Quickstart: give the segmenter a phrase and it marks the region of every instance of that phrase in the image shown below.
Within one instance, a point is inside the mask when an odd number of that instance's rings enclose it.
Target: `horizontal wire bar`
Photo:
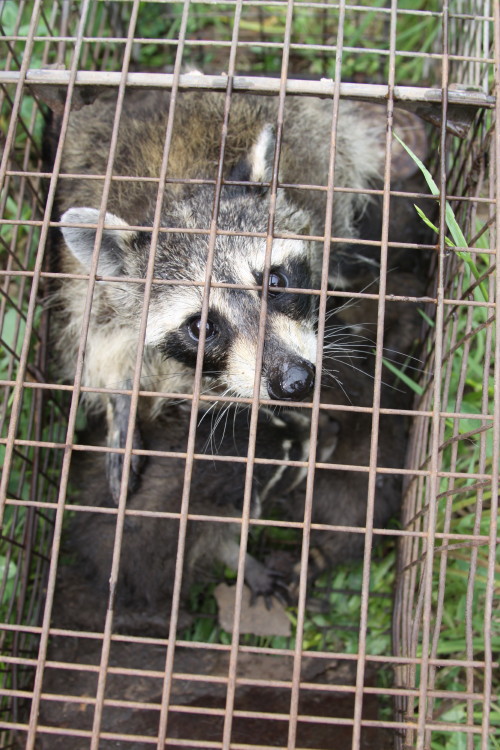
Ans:
[[[340,97],[349,99],[386,102],[389,94],[389,86],[382,84],[340,83]],[[334,92],[334,83],[332,79],[323,78],[318,80],[287,79],[286,93],[291,94],[332,97]],[[276,78],[238,75],[233,78],[233,88],[235,92],[240,91],[265,94],[278,94],[280,90],[280,80]],[[394,86],[394,103],[401,102],[442,103],[442,89],[425,87]],[[227,75],[206,75],[198,73],[185,73],[180,76],[178,88],[225,91],[228,83]],[[495,107],[495,97],[475,90],[450,89],[447,93],[449,103],[489,109]],[[165,73],[146,73],[130,72],[125,77],[127,86],[166,89],[170,89],[173,84],[173,74]],[[26,76],[26,84],[68,86],[70,78],[70,70],[28,69]],[[124,80],[121,72],[78,71],[76,78],[76,85],[108,86],[117,87]],[[17,84],[21,78],[20,71],[0,71],[0,84]]]

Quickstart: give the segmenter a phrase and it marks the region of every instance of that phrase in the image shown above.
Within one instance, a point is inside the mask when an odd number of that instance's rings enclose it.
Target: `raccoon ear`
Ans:
[[[97,270],[98,275],[111,276],[118,276],[124,274],[124,255],[135,233],[128,229],[128,224],[114,214],[107,212],[104,218],[104,225],[117,227],[112,229],[104,228],[100,246]],[[69,226],[60,228],[67,246],[71,252],[88,271],[90,269],[96,237],[96,229],[92,227],[76,227]],[[61,222],[68,224],[97,224],[100,212],[96,209],[85,207],[76,207],[66,211],[61,218]]]
[[[261,131],[249,154],[250,177],[250,181],[255,182],[270,182],[272,178],[276,140],[275,130],[272,125],[266,124]]]

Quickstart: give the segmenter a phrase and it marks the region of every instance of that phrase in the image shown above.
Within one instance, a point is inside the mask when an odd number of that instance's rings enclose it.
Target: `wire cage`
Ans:
[[[500,385],[498,336],[499,134],[495,127],[500,79],[500,11],[490,0],[382,0],[375,2],[111,0],[0,1],[2,162],[0,167],[1,339],[0,358],[2,479],[0,737],[4,748],[363,748],[495,748],[500,746],[498,496]],[[189,316],[192,376],[173,389],[170,380],[143,376],[158,300],[172,288],[177,295],[160,325]],[[235,299],[256,306],[250,392],[232,390],[222,378],[234,338],[242,352],[244,324],[232,324],[214,388],[207,388],[205,364],[216,325],[241,313]],[[300,354],[299,326],[306,308],[315,312],[308,334],[320,344],[300,372],[310,388],[304,402],[285,393],[284,376],[264,392],[277,361],[272,314],[293,319],[284,338]],[[146,254],[143,266],[117,270],[113,248],[123,250],[133,233],[135,247],[161,248],[173,236],[180,257],[158,273],[159,250]],[[297,244],[314,247],[317,279],[302,283],[281,272],[275,257],[295,257]],[[249,279],[235,250],[226,279],[215,272],[221,247],[238,248],[242,237],[263,266]],[[139,303],[124,324],[113,327],[126,296],[93,321],[101,291],[112,287]],[[214,136],[209,171],[188,147],[197,118]],[[250,149],[238,130],[239,103],[265,126]],[[225,220],[225,201],[262,206],[254,223]],[[67,246],[91,244],[88,266],[61,265],[63,232]],[[157,138],[160,156],[123,171],[137,149]],[[88,375],[98,345],[115,368],[94,382]],[[377,179],[355,180],[356,158],[369,162],[379,150]],[[132,367],[118,369],[125,332],[135,327]],[[251,603],[245,581],[264,568],[266,584]],[[112,206],[132,194],[127,227]],[[67,312],[81,292],[83,314],[71,328]],[[103,398],[106,414],[80,408],[94,397]],[[198,247],[202,237],[205,256],[182,256],[181,247]],[[108,266],[100,264],[94,248],[112,248]],[[310,206],[319,206],[320,223],[302,220]],[[203,102],[213,96],[213,119],[206,117]],[[162,213],[165,194],[179,210]],[[95,205],[83,210],[83,196],[95,194]],[[60,367],[68,350],[74,373]],[[176,167],[168,152],[188,154]],[[69,282],[63,303],[58,284]],[[198,262],[192,280],[182,274]],[[118,423],[121,440],[109,443]]]

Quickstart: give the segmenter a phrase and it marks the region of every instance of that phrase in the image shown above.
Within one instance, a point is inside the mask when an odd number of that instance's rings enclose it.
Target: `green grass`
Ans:
[[[444,349],[451,358],[449,387],[443,409],[466,415],[458,419],[445,419],[442,444],[446,446],[441,452],[441,470],[470,474],[480,472],[481,446],[485,449],[484,473],[492,473],[493,448],[491,427],[483,439],[483,447],[480,437],[468,435],[481,424],[473,415],[486,412],[493,415],[493,370],[488,371],[486,394],[484,390],[485,370],[486,359],[488,307],[475,306],[471,314],[466,306],[458,305],[455,311],[455,337],[452,341],[452,325],[445,330]],[[471,613],[474,658],[481,660],[485,649],[483,635],[489,547],[484,544],[477,548],[477,569],[473,583],[470,579],[471,547],[452,549],[447,552],[445,600],[436,655],[443,658],[466,659],[466,606],[469,587],[473,585]],[[482,510],[476,515],[477,492],[475,479],[465,477],[454,479],[452,498],[447,493],[451,486],[446,478],[441,479],[438,501],[436,530],[457,534],[489,534],[491,518],[491,490],[485,489],[482,499]],[[464,273],[463,289],[454,288],[457,299],[474,285],[468,296],[478,303],[489,301],[485,278],[491,271],[491,256],[479,251],[471,252],[451,206],[447,203],[445,211],[446,226],[450,236],[445,236],[445,243],[461,262]],[[465,684],[462,668],[454,666],[438,669],[436,677],[436,689],[464,692]],[[460,732],[433,732],[431,750],[461,750],[466,747],[465,734]],[[444,710],[445,702],[438,698],[434,706],[440,720],[464,725],[467,721],[466,706],[455,701],[452,708]],[[494,701],[490,718],[491,728],[500,732],[500,707],[498,703],[500,676],[498,672],[492,676]],[[500,653],[500,604],[497,596],[493,618],[492,650],[494,655]],[[439,195],[439,190],[428,170],[406,145],[398,139],[420,169],[433,195]],[[437,606],[440,557],[434,563],[433,607]],[[489,234],[484,232],[479,242],[479,248],[489,248]],[[438,230],[416,205],[420,218],[438,234]],[[475,703],[474,720],[480,724],[482,717],[481,706]],[[496,587],[500,588],[500,554],[497,554]],[[476,669],[475,683],[480,692],[482,675]],[[464,386],[460,385],[463,362],[467,364]],[[460,435],[467,436],[455,445],[447,442]],[[427,317],[427,323],[432,329],[434,322]],[[476,738],[473,747],[479,747],[480,740]],[[481,228],[478,224],[475,228],[477,234]],[[420,384],[417,391],[424,392]]]
[[[344,81],[360,80],[373,81],[387,80],[389,60],[389,16],[386,0],[361,0],[355,9],[347,8],[344,26],[344,44],[348,49],[343,56],[342,77]],[[398,13],[396,27],[396,49],[404,53],[396,57],[396,83],[409,85],[422,84],[428,76],[425,58],[410,53],[421,53],[430,50],[438,38],[441,26],[441,5],[438,0],[399,0],[398,8],[412,13]],[[335,77],[335,55],[332,50],[337,41],[339,13],[337,7],[319,9],[303,8],[298,2],[294,8],[291,45],[323,45],[325,50],[310,50],[302,47],[290,49],[290,68],[294,73],[329,77]],[[280,72],[282,55],[278,48],[266,46],[257,42],[279,44],[283,42],[286,20],[286,7],[269,4],[258,8],[244,7],[239,28],[239,40],[250,41],[253,37],[257,43],[238,51],[237,69],[241,70],[274,74]],[[142,65],[152,68],[173,64],[175,57],[175,47],[163,44],[161,40],[176,39],[180,29],[183,7],[179,4],[161,6],[146,3],[141,6],[136,35],[157,40],[140,46],[139,59]],[[221,41],[231,41],[235,6],[220,4],[214,14],[214,6],[206,3],[194,3],[188,19],[186,34],[188,40],[214,39]],[[211,69],[224,64],[228,54],[215,47],[186,45],[183,61],[185,65],[195,65]]]

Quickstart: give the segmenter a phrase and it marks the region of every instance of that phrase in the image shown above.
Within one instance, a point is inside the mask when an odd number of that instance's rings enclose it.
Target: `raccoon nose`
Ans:
[[[278,400],[288,400],[297,401],[306,398],[310,393],[313,387],[315,378],[315,368],[313,364],[302,360],[299,362],[289,362],[283,365],[283,367],[274,371],[269,377],[268,384],[268,391],[270,398]]]

